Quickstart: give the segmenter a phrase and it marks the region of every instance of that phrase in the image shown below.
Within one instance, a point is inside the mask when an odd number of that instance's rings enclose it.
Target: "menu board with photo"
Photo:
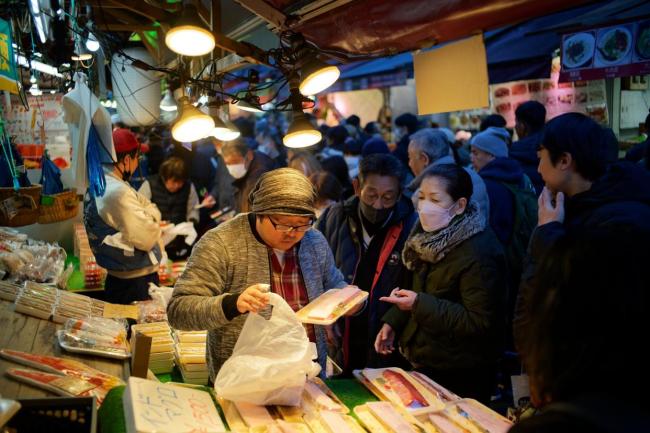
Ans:
[[[625,76],[650,74],[650,20],[623,24],[563,35],[561,48],[562,52],[562,67],[560,75],[560,82],[598,79]]]
[[[543,79],[511,82],[498,84],[490,86],[491,108],[493,112],[500,114],[505,118],[508,127],[514,127],[515,121],[515,111],[518,106],[529,100],[535,100],[543,104],[547,111],[547,120],[567,112],[580,112],[588,115],[604,125],[608,123],[605,88],[605,81],[601,79],[588,81],[564,82],[559,81],[559,62],[557,58],[554,62],[550,79]]]
[[[27,168],[40,168],[43,153],[46,148],[50,158],[59,168],[64,169],[70,167],[71,159],[71,144],[68,127],[63,119],[64,115],[62,105],[63,94],[46,94],[48,95],[34,96],[28,95],[27,100],[29,108],[25,108],[16,96],[11,96],[11,107],[4,107],[6,127],[9,134],[13,139],[24,160]]]

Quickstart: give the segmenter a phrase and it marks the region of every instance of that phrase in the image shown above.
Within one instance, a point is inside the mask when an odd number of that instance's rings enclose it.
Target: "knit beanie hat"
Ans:
[[[264,173],[259,179],[249,196],[250,209],[254,214],[265,215],[273,214],[295,216],[315,216],[315,207],[316,193],[312,184],[300,171],[290,168],[281,168]]]
[[[508,157],[508,143],[510,139],[510,135],[506,129],[498,127],[489,127],[484,131],[479,133],[471,139],[471,145],[496,157]]]
[[[389,154],[390,152],[386,142],[382,138],[378,137],[372,137],[365,142],[363,146],[361,154],[364,157],[371,154]]]

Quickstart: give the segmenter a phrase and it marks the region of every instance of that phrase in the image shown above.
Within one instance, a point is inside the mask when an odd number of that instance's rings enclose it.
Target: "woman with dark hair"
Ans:
[[[321,171],[311,175],[309,179],[314,186],[317,195],[315,205],[315,210],[316,218],[319,218],[323,211],[333,204],[341,200],[343,189],[340,183],[333,174],[326,171]]]
[[[394,349],[394,342],[398,338],[401,351],[416,369],[457,394],[488,402],[494,385],[496,374],[496,361],[504,341],[505,323],[506,267],[503,251],[496,237],[486,224],[474,202],[470,202],[473,190],[471,176],[462,168],[448,163],[432,167],[424,172],[418,198],[419,223],[415,225],[401,255],[405,266],[410,272],[406,282],[409,290],[397,289],[380,300],[396,304],[383,318],[384,324],[376,338],[375,347],[379,354],[390,354]]]
[[[322,169],[333,174],[337,179],[343,188],[343,194],[342,199],[344,200],[350,197],[354,192],[349,174],[348,166],[345,160],[342,156],[333,156],[326,158],[321,161]]]
[[[532,401],[543,408],[541,414],[523,421],[510,430],[515,433],[573,432],[614,433],[647,432],[650,426],[650,413],[647,406],[648,396],[650,353],[644,346],[650,332],[647,315],[650,310],[650,274],[644,270],[650,261],[650,235],[645,232],[625,233],[599,229],[573,231],[555,244],[539,265],[537,286],[532,297],[531,322],[525,343],[524,360],[528,370]]]

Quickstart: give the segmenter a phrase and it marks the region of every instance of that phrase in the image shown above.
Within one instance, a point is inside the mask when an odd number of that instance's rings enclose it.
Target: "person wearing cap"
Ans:
[[[517,290],[521,276],[527,247],[533,230],[537,223],[537,199],[532,182],[524,172],[519,162],[508,157],[508,144],[511,137],[505,128],[497,127],[489,127],[484,131],[479,133],[471,139],[471,158],[473,166],[485,184],[490,203],[489,224],[504,248],[508,262],[509,278],[509,286],[506,315],[509,327],[512,320]],[[507,343],[511,347],[511,335],[509,331]]]
[[[206,233],[194,247],[186,269],[176,283],[167,310],[170,326],[182,330],[208,330],[208,347],[207,356],[211,380],[214,380],[222,365],[231,355],[248,313],[257,313],[268,304],[267,288],[283,297],[295,312],[303,307],[327,290],[346,286],[343,276],[335,265],[333,255],[323,235],[312,227],[315,216],[316,193],[311,183],[302,173],[290,168],[281,168],[263,174],[249,195],[250,213],[240,214]],[[307,326],[307,333],[318,349],[318,361],[324,370],[327,353],[327,330],[319,326]]]
[[[155,205],[129,185],[128,180],[137,168],[140,146],[134,134],[127,129],[117,128],[112,133],[117,160],[114,164],[104,166],[105,188],[103,195],[95,195],[89,189],[84,200],[84,222],[88,235],[90,246],[98,265],[106,269],[108,273],[105,284],[105,300],[113,303],[126,304],[136,301],[149,299],[148,288],[149,283],[159,284],[158,271],[162,257],[160,238],[160,228],[161,214]]]

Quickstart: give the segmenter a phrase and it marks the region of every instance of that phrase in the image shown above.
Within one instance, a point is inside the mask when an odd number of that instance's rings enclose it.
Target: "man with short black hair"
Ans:
[[[650,232],[650,173],[637,164],[627,162],[609,163],[607,137],[601,126],[585,115],[578,113],[567,113],[553,119],[546,125],[540,150],[539,170],[546,185],[539,198],[538,225],[533,232],[529,246],[529,251],[517,299],[514,322],[515,342],[520,349],[526,336],[530,315],[529,300],[535,286],[535,268],[545,254],[570,230],[589,228],[606,229],[613,232]]]
[[[405,174],[403,166],[397,158],[386,154],[370,154],[360,161],[358,178],[353,180],[355,195],[343,203],[336,203],[323,212],[317,223],[317,227],[325,236],[334,254],[336,264],[348,282],[370,293],[367,307],[358,316],[347,318],[343,323],[343,369],[348,374],[354,369],[395,365],[405,361],[398,355],[385,357],[378,355],[374,349],[374,338],[380,327],[380,319],[390,306],[378,300],[382,296],[387,296],[399,283],[398,279],[403,269],[401,253],[405,241],[416,219],[416,215],[411,201],[402,195],[402,184]]]
[[[544,186],[544,182],[537,171],[537,166],[539,163],[539,159],[537,155],[537,150],[541,143],[543,130],[546,118],[546,110],[543,104],[536,101],[527,101],[519,106],[515,111],[515,130],[519,140],[513,143],[510,150],[510,157],[520,162],[525,173],[529,177],[533,184],[538,195]]]

